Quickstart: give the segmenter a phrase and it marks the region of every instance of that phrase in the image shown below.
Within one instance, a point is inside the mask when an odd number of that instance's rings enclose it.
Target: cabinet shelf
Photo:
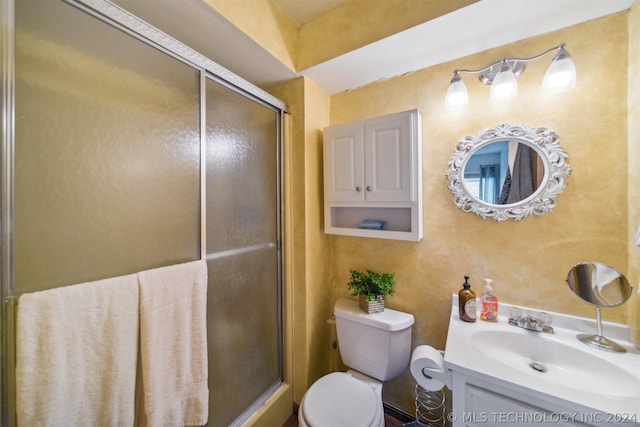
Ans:
[[[325,232],[329,234],[347,235],[363,237],[381,238],[414,241],[419,240],[412,231],[417,229],[420,225],[418,219],[414,216],[418,213],[410,206],[395,206],[391,207],[385,206],[356,206],[328,204],[326,216],[331,220],[325,223],[326,228]],[[357,227],[360,222],[367,219],[385,221],[384,227],[380,230],[364,229]]]
[[[413,241],[422,240],[422,159],[420,115],[417,110],[403,112],[325,128],[324,137],[325,233],[343,235]],[[359,228],[358,224],[364,220],[379,220],[386,222],[381,230]]]

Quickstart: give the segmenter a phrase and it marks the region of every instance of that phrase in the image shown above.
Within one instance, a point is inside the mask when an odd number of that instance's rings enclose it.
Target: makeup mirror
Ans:
[[[597,334],[580,334],[576,337],[582,342],[593,347],[603,350],[617,352],[626,352],[623,347],[611,340],[603,336],[600,312],[600,307],[614,307],[622,304],[627,301],[632,294],[632,288],[624,275],[608,265],[597,262],[583,262],[572,267],[568,274],[566,281],[571,290],[584,301],[596,306]]]

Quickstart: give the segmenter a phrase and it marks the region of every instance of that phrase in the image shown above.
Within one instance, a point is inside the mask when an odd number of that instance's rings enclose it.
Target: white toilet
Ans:
[[[415,321],[413,315],[385,308],[382,313],[368,314],[361,310],[356,300],[341,299],[336,302],[334,309],[340,354],[346,366],[353,368],[345,373],[339,372],[328,374],[316,381],[306,392],[299,407],[298,416],[299,425],[303,427],[385,427],[382,398],[382,383],[398,376],[408,367],[411,354],[411,327]]]

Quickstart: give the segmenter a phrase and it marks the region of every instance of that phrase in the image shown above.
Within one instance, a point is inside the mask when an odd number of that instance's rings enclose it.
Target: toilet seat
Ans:
[[[301,404],[299,417],[304,425],[311,427],[367,427],[384,425],[382,402],[372,387],[346,373],[337,372],[326,375],[315,382],[306,393]]]

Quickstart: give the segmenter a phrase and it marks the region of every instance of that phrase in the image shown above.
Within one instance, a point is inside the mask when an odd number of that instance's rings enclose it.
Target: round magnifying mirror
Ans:
[[[578,296],[586,302],[601,307],[612,307],[617,306],[627,301],[632,293],[632,288],[625,277],[619,272],[613,268],[605,264],[597,262],[586,262],[575,265],[570,271],[567,278],[567,283],[570,289]]]
[[[596,335],[588,334],[580,334],[576,337],[584,343],[593,347],[603,350],[617,352],[625,352],[625,348],[603,336],[600,312],[600,307],[614,307],[620,305],[628,300],[632,293],[632,288],[626,278],[615,269],[605,264],[597,262],[585,262],[573,266],[569,272],[566,281],[570,289],[585,302],[596,306],[596,318],[598,331]]]

